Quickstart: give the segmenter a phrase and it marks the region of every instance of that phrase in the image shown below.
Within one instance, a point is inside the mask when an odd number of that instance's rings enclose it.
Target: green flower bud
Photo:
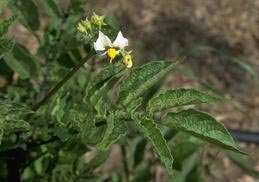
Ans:
[[[98,15],[94,12],[91,18],[91,22],[99,28],[99,31],[104,24],[105,26],[104,20],[105,16],[102,16]]]

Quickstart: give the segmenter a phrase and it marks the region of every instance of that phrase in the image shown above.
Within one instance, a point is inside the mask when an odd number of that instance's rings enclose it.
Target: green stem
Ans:
[[[129,174],[130,176],[129,171],[127,160],[127,155],[125,146],[121,145],[121,150],[123,163],[125,175],[125,182],[128,182],[129,180]]]
[[[37,111],[41,106],[45,104],[47,100],[51,98],[67,81],[84,65],[94,54],[94,50],[90,51],[86,57],[76,66],[59,82],[56,86],[49,91],[44,98],[34,105],[32,109],[33,111]]]

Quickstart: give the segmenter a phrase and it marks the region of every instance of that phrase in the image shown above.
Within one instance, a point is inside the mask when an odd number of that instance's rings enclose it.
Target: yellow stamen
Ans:
[[[109,48],[107,51],[107,55],[113,60],[116,56],[116,49],[114,48]]]

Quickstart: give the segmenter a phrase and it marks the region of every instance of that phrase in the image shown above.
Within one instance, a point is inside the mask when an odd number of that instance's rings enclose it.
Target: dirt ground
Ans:
[[[97,3],[91,3],[86,8],[87,15],[93,10],[102,14],[112,14],[118,18],[123,31],[130,39],[130,43],[134,51],[134,64],[140,64],[152,60],[160,59],[173,60],[181,56],[187,56],[187,61],[181,66],[185,71],[179,71],[173,74],[167,82],[167,87],[201,87],[196,78],[207,82],[220,92],[225,94],[230,100],[226,103],[209,106],[205,105],[199,107],[209,112],[228,127],[233,128],[238,128],[251,131],[259,131],[259,86],[257,78],[254,78],[238,64],[232,60],[239,59],[252,65],[255,71],[259,76],[259,0],[165,0],[114,0],[106,1],[96,0]],[[255,182],[259,180],[254,178],[246,174],[224,156],[223,153],[219,153],[216,160],[211,164],[212,159],[207,161],[210,173],[206,175],[205,181],[208,182]],[[251,155],[251,160],[259,171],[259,145],[240,143],[241,148]],[[28,33],[21,27],[15,30],[14,36],[18,38],[22,42],[27,42],[28,46],[35,45],[33,39],[28,39]],[[199,52],[192,53],[194,47],[202,49]],[[36,51],[36,47],[32,46],[31,49]],[[211,154],[216,153],[213,150]]]

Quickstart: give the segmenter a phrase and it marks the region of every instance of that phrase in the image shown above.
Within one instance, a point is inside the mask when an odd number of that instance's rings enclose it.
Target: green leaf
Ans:
[[[147,182],[152,180],[152,174],[149,168],[144,169],[138,170],[134,172],[134,176],[132,176],[132,180],[131,178],[130,182]]]
[[[57,61],[58,63],[66,68],[71,68],[75,66],[75,63],[69,54],[69,52],[64,52],[66,53],[63,53],[60,55],[59,56],[57,59]]]
[[[172,172],[173,162],[173,158],[171,154],[170,150],[163,136],[161,131],[158,127],[156,123],[152,120],[147,118],[136,117],[134,120],[136,124],[139,129],[147,139],[152,145],[153,146],[161,161],[164,165],[170,174]]]
[[[43,3],[47,13],[49,14],[47,15],[49,15],[56,18],[60,18],[61,16],[60,12],[56,3],[52,0],[44,0]]]
[[[5,53],[4,55],[4,59],[6,63],[13,71],[17,72],[22,79],[29,78],[29,74],[26,69],[27,68],[24,68],[22,64],[16,60],[16,59],[13,55],[9,53]]]
[[[100,142],[102,139],[104,135],[106,129],[106,125],[104,125],[100,127],[96,127],[95,124],[95,114],[90,112],[88,113],[84,111],[78,113],[79,109],[76,110],[71,110],[70,119],[72,124],[75,129],[80,133],[83,143],[87,145],[94,145]]]
[[[117,20],[114,16],[110,15],[107,15],[105,18],[104,22],[108,25],[115,30],[119,30],[120,28],[119,24]]]
[[[1,116],[0,114],[0,144],[1,146],[1,142],[4,134],[4,120]]]
[[[197,163],[197,157],[195,153],[193,154],[187,158],[185,160],[183,164],[182,170],[178,173],[175,175],[171,177],[169,181],[180,182],[188,181],[187,178],[187,177],[195,167]]]
[[[76,14],[80,15],[85,11],[83,7],[84,7],[85,3],[89,0],[74,0],[72,1],[71,2],[69,8],[69,14]]]
[[[238,148],[235,142],[230,134],[224,126],[224,125],[218,122],[211,116],[206,113],[202,112],[193,109],[189,109],[176,113],[168,113],[164,116],[163,116],[161,120],[163,124],[171,128],[173,128],[182,131],[187,132],[199,138],[207,141],[223,148],[241,153],[242,153]]]
[[[122,68],[119,67],[112,64],[107,65],[104,69],[95,76],[91,83],[92,88],[93,87],[97,86],[99,88],[101,86],[113,76],[117,74],[122,71]]]
[[[96,117],[100,117],[105,118],[107,114],[107,112],[109,108],[109,107],[106,101],[102,96],[97,102],[95,106],[94,106],[97,112],[97,113]]]
[[[30,124],[27,122],[23,120],[7,120],[3,122],[4,126],[4,129],[5,133],[11,133],[24,131],[28,131],[30,128]]]
[[[5,53],[3,52],[8,52],[12,51],[13,48],[15,44],[15,41],[12,39],[0,39],[0,54]]]
[[[133,113],[142,105],[143,99],[144,98],[140,97],[132,101],[128,107],[127,108],[127,112],[132,113]]]
[[[1,16],[2,12],[8,4],[9,0],[0,0],[0,14]]]
[[[15,15],[11,17],[10,18],[5,20],[1,22],[0,23],[0,37],[4,35],[6,32],[7,34],[8,29],[12,23],[16,20],[17,16]]]
[[[133,70],[128,77],[124,80],[120,86],[119,94],[119,98],[118,102],[124,105],[128,105],[131,101],[139,97],[143,94],[149,89],[156,83],[166,75],[174,68],[177,63],[178,62],[160,61],[154,61],[144,65]]]
[[[130,146],[130,158],[132,162],[131,163],[132,168],[134,168],[139,164],[141,163],[144,157],[145,149],[147,144],[146,140],[142,137],[138,137],[133,140],[131,145]]]
[[[6,63],[14,72],[17,72],[22,79],[28,78],[33,76],[37,74],[38,69],[37,65],[35,61],[31,56],[27,49],[19,45],[15,45],[13,51],[13,53],[4,53],[4,55],[3,56]]]
[[[216,52],[216,49],[213,47],[206,45],[201,45],[197,44],[192,46],[191,47],[184,51],[184,55],[189,54],[187,55],[192,55],[196,56],[207,53]]]
[[[245,62],[245,61],[238,58],[233,57],[232,59],[231,57],[231,61],[235,62],[236,63],[248,73],[251,75],[254,80],[257,80],[258,78],[257,71],[252,67],[253,66],[249,64]]]
[[[173,165],[175,169],[182,169],[182,165],[184,160],[189,156],[195,152],[198,147],[199,146],[195,143],[187,141],[185,141],[172,146],[171,148],[171,152],[174,157],[175,160]]]
[[[78,65],[81,59],[82,61],[82,58],[78,49],[72,48],[74,49],[68,50],[64,50],[60,51],[63,53],[58,53],[58,52],[54,54],[60,54],[57,59],[58,63],[66,68],[71,68],[77,65],[77,63]],[[60,46],[57,46],[58,50],[61,50]]]
[[[235,153],[231,151],[225,151],[228,157],[242,169],[248,173],[248,174],[253,176],[255,177],[259,177],[259,171],[256,171],[254,166],[253,166],[251,161],[247,156],[237,153]]]
[[[214,103],[218,101],[219,101],[219,99],[215,97],[211,96],[206,93],[193,89],[188,89],[180,88],[182,89],[170,90],[169,90],[151,99],[148,103],[148,109],[150,113],[164,110],[173,107],[186,105],[204,103]]]
[[[86,172],[90,171],[89,170],[90,169],[95,169],[105,162],[108,158],[110,155],[110,151],[108,150],[104,150],[106,151],[98,151],[94,157],[88,162],[86,164],[86,168],[88,171],[84,170]]]
[[[73,135],[70,133],[66,127],[61,125],[62,126],[55,127],[54,130],[53,135],[59,138],[62,142],[66,142],[67,141],[71,138],[72,138]]]
[[[105,149],[105,150],[111,145],[120,139],[120,137],[126,135],[127,133],[127,126],[124,120],[119,120],[121,119],[116,118],[112,115],[110,115],[107,121],[107,127],[103,140],[96,146],[100,149]]]
[[[39,15],[37,7],[33,1],[34,0],[28,0],[20,2],[16,2],[16,6],[17,8],[21,13],[23,17],[26,22],[26,26],[27,24],[29,28],[30,27],[31,30],[35,31],[39,29],[40,25]]]

